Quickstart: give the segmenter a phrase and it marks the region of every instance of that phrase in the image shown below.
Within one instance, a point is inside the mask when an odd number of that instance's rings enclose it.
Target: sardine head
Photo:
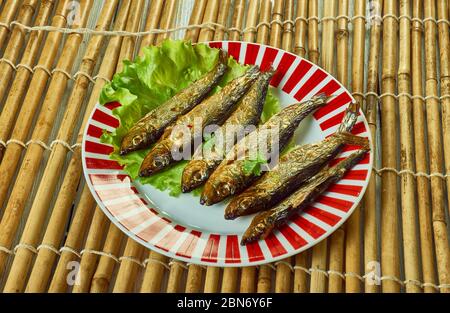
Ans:
[[[240,216],[247,215],[253,213],[254,211],[253,207],[255,203],[255,201],[254,197],[248,196],[238,196],[232,200],[227,207],[225,211],[225,216],[224,214],[225,219],[230,220],[234,219]]]
[[[207,166],[203,160],[195,160],[184,169],[182,177],[182,192],[184,193],[189,192],[201,185],[205,181],[208,176],[208,170]]]
[[[142,164],[140,169],[139,176],[144,177],[148,176],[159,171],[163,169],[170,164],[172,159],[171,157],[171,153],[165,149],[153,149],[145,158]]]
[[[255,216],[250,225],[245,232],[241,240],[241,245],[245,245],[254,241],[261,239],[265,239],[267,236],[274,228],[273,224],[268,222],[268,220],[270,213],[267,211],[259,214]]]
[[[221,201],[230,195],[234,193],[234,189],[233,185],[228,182],[221,182],[217,184],[212,184],[207,182],[207,184],[206,184],[203,192],[200,199],[200,203],[208,206],[217,203]]]
[[[122,140],[120,150],[120,155],[124,155],[131,152],[138,150],[145,147],[146,146],[146,142],[145,133],[138,129],[137,130],[128,132]]]

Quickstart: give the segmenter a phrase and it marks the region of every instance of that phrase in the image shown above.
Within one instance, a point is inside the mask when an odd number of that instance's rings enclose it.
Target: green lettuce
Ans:
[[[122,156],[118,153],[122,138],[128,131],[140,118],[153,109],[162,104],[191,83],[213,69],[218,59],[219,50],[203,44],[193,45],[189,42],[178,40],[166,40],[159,46],[153,46],[145,47],[142,56],[136,58],[134,62],[126,60],[122,72],[115,74],[112,81],[103,87],[100,97],[100,103],[104,104],[117,101],[122,104],[112,112],[120,120],[120,126],[112,133],[104,132],[101,138],[102,142],[110,144],[115,148],[109,157],[122,165],[131,178],[143,184],[149,184],[160,190],[167,191],[173,196],[178,196],[181,192],[181,175],[188,161],[181,161],[162,171],[149,177],[142,178],[138,177],[139,168],[149,149],[141,150]],[[228,82],[244,73],[248,67],[240,64],[230,57],[228,61],[229,69],[220,83],[212,92],[216,92]],[[269,89],[262,115],[262,123],[280,110],[278,100]],[[198,189],[193,194],[198,194]]]

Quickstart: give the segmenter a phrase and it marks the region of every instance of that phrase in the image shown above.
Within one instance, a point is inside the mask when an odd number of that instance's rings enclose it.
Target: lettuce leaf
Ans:
[[[181,161],[162,171],[149,177],[142,178],[138,177],[139,167],[150,148],[130,153],[124,156],[118,154],[119,149],[122,138],[139,119],[151,110],[162,104],[191,83],[213,69],[218,59],[219,50],[204,44],[193,45],[189,42],[178,40],[166,40],[159,46],[153,46],[145,47],[143,55],[136,58],[134,62],[126,60],[122,72],[115,74],[112,81],[103,88],[100,97],[100,105],[116,101],[122,104],[112,112],[120,120],[120,126],[112,133],[104,132],[101,141],[113,145],[114,151],[109,157],[122,165],[131,178],[143,184],[149,184],[162,191],[167,191],[173,196],[178,196],[181,192],[181,175],[188,161]],[[228,63],[229,69],[220,83],[212,92],[217,92],[228,82],[244,73],[248,67],[240,64],[230,56]],[[262,115],[262,123],[280,110],[278,100],[269,89]],[[198,194],[200,190],[195,190],[193,194]]]

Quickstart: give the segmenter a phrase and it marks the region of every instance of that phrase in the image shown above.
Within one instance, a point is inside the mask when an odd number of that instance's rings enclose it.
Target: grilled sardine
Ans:
[[[160,139],[150,151],[145,158],[141,166],[139,176],[148,176],[163,169],[175,161],[174,156],[180,149],[192,144],[196,138],[201,138],[204,127],[211,125],[221,125],[233,111],[236,104],[249,89],[260,74],[259,67],[255,66],[248,70],[245,74],[233,80],[222,88],[219,92],[211,96],[198,105],[188,113],[178,118],[176,122],[166,129]]]
[[[255,131],[249,134],[243,139],[237,143],[206,182],[205,187],[200,200],[201,204],[211,205],[221,201],[227,197],[241,191],[254,181],[257,176],[253,173],[246,172],[244,168],[245,162],[249,159],[248,155],[251,154],[260,147],[268,147],[263,156],[266,160],[270,160],[271,157],[276,148],[280,151],[284,148],[292,136],[299,124],[305,117],[316,109],[326,104],[327,98],[323,93],[303,103],[292,105],[284,109],[275,115]],[[273,136],[273,130],[277,131],[277,136]]]
[[[232,219],[264,210],[271,207],[276,204],[298,187],[308,179],[318,173],[323,166],[337,156],[346,143],[360,146],[365,149],[369,149],[369,141],[365,138],[355,136],[347,132],[352,128],[358,118],[359,105],[355,104],[351,104],[347,110],[340,130],[331,136],[321,142],[304,145],[297,147],[282,157],[277,165],[270,171],[266,173],[254,184],[231,200],[225,211],[225,219]]]
[[[318,174],[311,178],[295,192],[276,206],[266,211],[257,214],[253,219],[250,225],[244,234],[240,244],[244,245],[257,240],[266,238],[271,233],[274,228],[277,228],[286,223],[291,216],[296,212],[303,209],[309,205],[320,195],[327,190],[330,185],[340,180],[345,174],[349,170],[362,160],[368,150],[363,149],[352,153],[350,156],[331,168],[327,166],[321,170]]]
[[[163,104],[151,111],[136,123],[123,138],[121,143],[120,154],[123,155],[133,151],[145,148],[156,142],[162,134],[165,128],[176,120],[180,116],[187,113],[200,103],[220,81],[227,70],[227,54],[221,50],[219,53],[219,59],[214,69],[181,91]]]
[[[251,125],[257,125],[260,119],[270,81],[275,71],[269,70],[261,75],[242,99],[233,113],[216,133],[223,138],[220,147],[213,147],[207,154],[202,156],[203,152],[203,146],[199,146],[192,159],[184,169],[182,177],[182,192],[189,192],[203,184],[222,161],[226,152],[223,148],[235,144],[236,138],[226,133],[231,127],[236,126],[244,128]]]

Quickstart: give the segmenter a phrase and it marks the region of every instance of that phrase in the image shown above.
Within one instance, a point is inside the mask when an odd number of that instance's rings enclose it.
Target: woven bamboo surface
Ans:
[[[450,292],[449,212],[450,174],[450,46],[449,27],[450,1],[446,0],[249,0],[103,0],[22,0],[0,0],[0,290],[7,292],[185,292]],[[194,42],[223,39],[253,41],[279,47],[307,58],[334,74],[363,105],[376,143],[376,164],[364,200],[347,223],[330,237],[308,251],[275,264],[253,267],[224,269],[186,264],[149,251],[127,237],[112,224],[96,205],[82,177],[80,147],[82,129],[103,85],[120,69],[122,59],[131,59],[140,52],[142,46],[159,43],[167,37],[190,39]]]

